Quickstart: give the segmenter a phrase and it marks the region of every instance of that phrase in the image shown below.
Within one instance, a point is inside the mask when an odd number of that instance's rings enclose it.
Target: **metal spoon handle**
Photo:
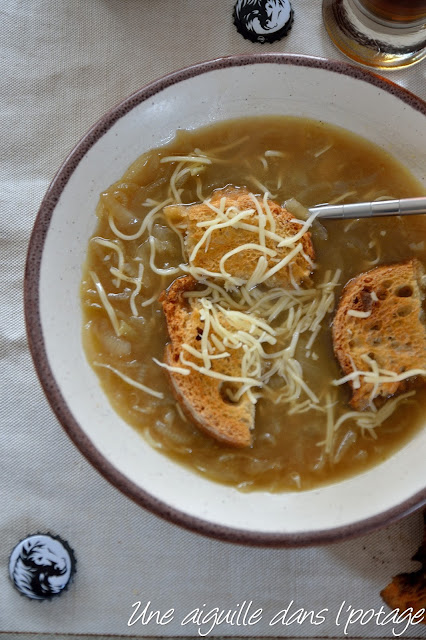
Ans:
[[[326,219],[347,219],[373,217],[396,216],[426,214],[426,197],[417,197],[395,200],[388,200],[339,205],[320,205],[309,209],[310,214],[321,210],[317,218]]]

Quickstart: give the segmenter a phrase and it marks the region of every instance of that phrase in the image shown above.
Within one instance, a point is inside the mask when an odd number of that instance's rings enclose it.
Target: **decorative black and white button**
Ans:
[[[61,594],[68,586],[75,572],[76,559],[73,552],[68,543],[56,536],[49,534],[36,534],[28,537],[21,541],[12,551],[9,562],[9,575],[16,588],[24,595],[32,599],[41,600],[50,599]]]
[[[265,43],[271,43],[280,39],[288,33],[293,23],[293,11],[289,0],[237,0],[233,11],[234,23],[239,33],[252,42]]]

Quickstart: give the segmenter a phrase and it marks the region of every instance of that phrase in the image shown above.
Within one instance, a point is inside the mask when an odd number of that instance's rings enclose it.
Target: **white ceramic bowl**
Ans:
[[[356,477],[319,489],[298,493],[244,493],[197,476],[157,452],[113,411],[86,359],[81,342],[82,316],[79,301],[79,288],[88,240],[96,225],[94,213],[100,192],[120,177],[139,154],[169,141],[179,127],[192,129],[221,120],[249,115],[278,114],[298,115],[335,123],[371,140],[398,157],[426,186],[426,103],[401,88],[365,70],[344,63],[290,55],[264,54],[225,58],[197,65],[162,78],[141,89],[103,117],[84,137],[59,170],[42,203],[31,240],[27,264],[25,296],[27,325],[31,350],[42,385],[59,420],[84,455],[114,485],[145,508],[188,528],[234,542],[267,545],[304,545],[336,540],[366,532],[411,512],[426,503],[426,428],[388,461]]]

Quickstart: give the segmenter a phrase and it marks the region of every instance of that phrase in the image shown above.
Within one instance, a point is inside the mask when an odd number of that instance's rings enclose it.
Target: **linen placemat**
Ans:
[[[27,242],[41,199],[58,166],[86,130],[111,107],[147,82],[186,65],[230,54],[265,51],[296,53],[344,59],[331,43],[322,24],[320,0],[293,0],[295,19],[288,37],[271,45],[252,44],[238,34],[232,22],[233,0],[3,0],[0,7],[1,103],[0,127],[2,142],[0,196],[2,214],[0,219],[1,407],[2,458],[0,492],[0,632],[76,634],[147,636],[196,636],[202,634],[225,636],[340,637],[392,637],[393,624],[380,625],[376,616],[367,624],[347,624],[352,609],[379,612],[383,604],[378,593],[395,574],[417,568],[410,560],[420,542],[423,527],[417,513],[385,529],[357,539],[323,547],[290,550],[249,548],[208,539],[173,525],[141,509],[111,486],[91,467],[66,436],[49,407],[36,378],[26,342],[22,303],[22,282]],[[77,572],[69,590],[51,602],[34,602],[18,594],[8,578],[8,560],[12,549],[25,535],[48,531],[67,540],[77,556]],[[262,610],[262,619],[252,626],[198,624],[192,610],[233,609],[246,606]],[[406,70],[385,74],[426,100],[426,68],[421,64]],[[140,601],[139,612],[175,610],[166,626],[133,615]],[[313,613],[303,622],[269,624],[274,616],[289,606],[287,620],[299,609]],[[407,637],[426,637],[425,625],[405,630],[401,624],[393,629]]]

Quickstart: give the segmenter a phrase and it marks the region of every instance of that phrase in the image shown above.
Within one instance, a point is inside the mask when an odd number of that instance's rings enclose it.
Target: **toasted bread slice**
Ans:
[[[205,203],[191,205],[170,205],[164,209],[167,220],[184,233],[185,246],[191,265],[215,273],[220,273],[220,261],[225,254],[245,244],[259,244],[259,235],[257,231],[248,230],[238,226],[230,226],[214,229],[210,236],[209,242],[202,246],[191,260],[192,252],[201,239],[207,227],[198,224],[215,220],[218,214]],[[222,198],[226,199],[224,208],[234,207],[232,216],[251,208],[254,212],[243,222],[259,229],[260,216],[256,207],[260,205],[264,224],[266,215],[266,231],[272,231],[268,216],[272,216],[275,223],[275,232],[282,240],[296,235],[301,230],[301,224],[294,222],[294,216],[275,202],[268,200],[269,211],[266,210],[261,197],[257,197],[257,206],[252,194],[242,188],[229,187],[215,191],[210,199],[210,205],[220,208]],[[297,253],[288,265],[284,265],[264,281],[265,286],[271,287],[294,288],[294,282],[298,285],[309,285],[315,255],[310,233],[306,232],[299,241],[304,252]],[[253,273],[262,254],[258,249],[247,248],[229,257],[225,264],[226,272],[233,277],[248,281]],[[275,256],[265,255],[268,270],[274,267],[289,254],[293,247],[279,247],[276,239],[266,236],[265,243],[267,248],[275,251]]]
[[[245,447],[251,444],[251,431],[254,426],[254,406],[245,393],[237,404],[228,400],[223,388],[223,381],[205,375],[191,368],[189,376],[169,370],[170,380],[174,394],[186,416],[202,430],[221,442],[237,447]],[[166,319],[170,342],[166,347],[164,360],[167,365],[186,368],[180,361],[183,343],[201,353],[200,348],[204,322],[200,317],[201,305],[197,298],[185,298],[184,293],[195,289],[198,283],[190,276],[185,276],[176,279],[160,298]],[[243,354],[242,349],[231,349],[228,357],[214,360],[212,368],[215,372],[229,376],[241,376],[241,361]],[[199,365],[203,364],[200,359],[185,351],[185,359]]]
[[[421,563],[422,567],[416,572],[400,574],[393,578],[392,582],[380,593],[386,604],[392,609],[398,609],[402,612],[412,608],[414,614],[426,608],[426,513],[424,513],[425,521],[424,537],[422,545],[412,559]],[[426,613],[421,620],[422,624],[426,624]]]
[[[361,274],[349,282],[344,289],[334,318],[332,334],[335,354],[345,375],[357,370],[368,371],[368,366],[361,356],[366,355],[375,361],[380,369],[394,372],[398,374],[414,369],[426,369],[426,332],[422,303],[424,297],[423,266],[416,258],[405,262],[378,267],[368,272]],[[353,393],[350,405],[357,410],[363,410],[376,398],[385,398],[404,391],[409,383],[405,381],[380,383],[375,390],[373,383],[365,383],[361,376],[360,387],[356,389],[351,382]]]

